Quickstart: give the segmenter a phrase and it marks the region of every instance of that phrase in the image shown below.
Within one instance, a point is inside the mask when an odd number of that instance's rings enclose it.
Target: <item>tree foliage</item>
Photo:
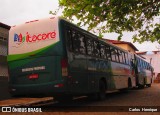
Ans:
[[[80,26],[87,26],[89,31],[91,30],[94,31],[99,32],[100,36],[105,33],[115,32],[119,34],[118,40],[119,39],[120,40],[123,34],[121,33],[124,31],[132,32],[135,31],[135,35],[133,36],[133,40],[138,42],[151,41],[151,42],[158,41],[160,44],[160,20],[159,18],[159,23],[153,23],[155,17],[160,15],[160,0],[59,0],[59,5],[63,10],[63,16],[68,19],[72,21],[75,17],[77,18],[79,22],[77,24]]]

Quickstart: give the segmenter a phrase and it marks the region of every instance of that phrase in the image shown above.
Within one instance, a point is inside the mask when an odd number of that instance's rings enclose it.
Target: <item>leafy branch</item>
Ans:
[[[74,0],[59,0],[59,5],[62,10],[63,8],[63,16],[68,19],[72,21],[74,20],[74,16],[75,17],[80,21],[77,23],[79,26],[87,26],[87,27],[89,31],[98,32],[101,37],[105,33],[115,32],[115,33],[119,34],[118,38],[116,39],[120,40],[121,39],[123,35],[122,33],[123,31],[127,31],[131,32],[135,31],[136,34],[132,37],[135,43],[136,41],[141,43],[145,41],[152,41],[150,42],[158,41],[160,44],[160,23],[153,23],[155,17],[160,15],[160,1],[158,0],[78,0],[80,1]]]

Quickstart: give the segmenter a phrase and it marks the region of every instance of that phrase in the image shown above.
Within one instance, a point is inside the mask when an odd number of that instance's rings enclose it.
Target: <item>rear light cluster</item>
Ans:
[[[68,69],[67,68],[68,64],[67,59],[62,59],[61,62],[62,74],[62,76],[68,76]]]

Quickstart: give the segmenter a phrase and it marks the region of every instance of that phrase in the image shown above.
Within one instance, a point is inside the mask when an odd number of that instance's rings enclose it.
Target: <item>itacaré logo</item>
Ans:
[[[56,32],[55,31],[52,31],[50,32],[45,33],[35,34],[32,35],[28,32],[27,31],[25,36],[23,36],[21,32],[19,35],[15,33],[14,36],[14,42],[18,45],[20,45],[26,42],[27,43],[32,43],[48,40],[52,40],[56,38]]]

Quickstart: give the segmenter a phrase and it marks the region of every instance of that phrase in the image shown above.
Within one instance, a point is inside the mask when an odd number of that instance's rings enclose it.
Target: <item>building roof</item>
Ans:
[[[150,53],[151,52],[154,54],[156,54],[160,52],[160,51],[143,51],[140,51],[136,52],[136,54],[141,55],[146,55],[147,53],[148,52]]]
[[[106,39],[102,39],[113,44],[127,44],[131,47],[136,51],[140,51],[130,42],[122,41],[114,40]]]
[[[0,22],[0,27],[2,27],[6,29],[10,29],[11,27],[10,26]]]
[[[136,54],[141,55],[145,55],[147,51],[138,51],[140,52],[136,52]]]

